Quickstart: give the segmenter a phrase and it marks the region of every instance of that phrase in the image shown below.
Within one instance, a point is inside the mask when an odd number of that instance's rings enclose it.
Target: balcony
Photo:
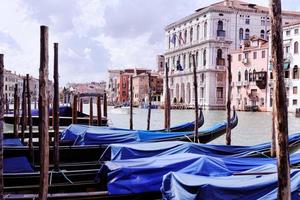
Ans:
[[[243,64],[248,64],[249,63],[249,59],[247,58],[245,58],[242,60]]]
[[[225,59],[223,58],[217,58],[216,60],[216,64],[219,66],[225,66]]]
[[[249,82],[248,81],[244,81],[243,84],[243,86],[249,86]]]
[[[241,81],[239,81],[237,82],[236,83],[237,88],[238,86],[242,86],[243,83]]]
[[[227,33],[223,30],[217,30],[217,37],[224,38],[225,38],[226,34]]]
[[[256,72],[255,76],[256,78],[256,86],[261,89],[266,89],[267,81],[267,72]]]

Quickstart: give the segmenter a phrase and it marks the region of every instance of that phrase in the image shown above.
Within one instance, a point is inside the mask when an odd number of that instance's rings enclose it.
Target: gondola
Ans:
[[[59,118],[60,126],[69,126],[71,123],[72,125],[72,108],[68,106],[61,106],[59,109],[60,114]],[[81,112],[77,111],[77,123],[80,124],[89,124],[89,115],[85,114]],[[38,110],[34,109],[33,109],[31,113],[32,113],[32,125],[34,126],[38,126],[39,124]],[[5,114],[4,117],[4,122],[8,124],[14,124],[14,116],[11,112],[10,114]],[[49,112],[49,124],[52,124],[52,110],[50,107]],[[107,126],[107,123],[108,121],[106,117],[102,117],[102,124],[103,126]],[[93,118],[93,124],[97,124],[97,118]]]
[[[180,153],[180,154],[137,159],[124,160],[118,161],[110,161],[102,163],[101,167],[97,169],[87,170],[81,170],[58,172],[49,172],[50,180],[49,193],[56,193],[85,192],[92,191],[103,192],[101,197],[121,199],[122,196],[124,198],[137,195],[153,194],[158,195],[161,184],[164,176],[170,172],[185,173],[192,175],[199,175],[207,177],[211,176],[216,177],[237,175],[241,175],[250,173],[255,174],[271,174],[276,172],[276,158],[218,158],[204,155],[200,155],[188,153]],[[22,173],[4,173],[4,194],[37,193],[39,189],[39,173],[33,171]],[[300,163],[300,153],[290,155],[290,163],[293,165]]]
[[[77,135],[75,139],[71,137],[73,137],[72,127],[71,125],[70,130],[66,128],[65,135],[62,135],[63,141],[65,145],[60,147],[60,156],[61,162],[65,163],[76,162],[90,162],[97,161],[104,151],[107,150],[108,145],[112,143],[123,143],[148,142],[171,141],[177,141],[179,140],[188,142],[193,140],[193,132],[176,132],[172,133],[164,132],[156,132],[132,131],[123,131],[119,133],[116,130],[113,134],[110,130],[108,134],[95,134],[94,131],[91,135],[85,133],[83,137]],[[20,140],[16,140],[16,145],[6,146],[4,148],[4,157],[26,156],[27,158],[31,158],[30,161],[35,161],[38,165],[39,159],[39,151],[37,145],[30,149],[26,146],[21,146]],[[209,142],[225,133],[226,129],[226,122],[220,124],[212,126],[212,127],[199,132],[198,137],[201,142]],[[233,128],[237,125],[238,121],[236,113],[235,112],[231,120],[231,127]],[[54,152],[53,145],[50,148],[50,159],[51,161]],[[78,125],[74,125],[73,127],[78,128]],[[80,125],[79,128],[83,128]]]

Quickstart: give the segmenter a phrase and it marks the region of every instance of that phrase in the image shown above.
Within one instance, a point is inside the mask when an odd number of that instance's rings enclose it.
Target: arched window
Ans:
[[[296,64],[293,69],[293,79],[299,79],[299,74],[298,67]]]
[[[199,57],[198,52],[197,50],[195,57],[195,62],[197,68],[198,66],[198,55]]]
[[[171,47],[171,36],[169,36],[169,41],[168,46],[170,50]]]
[[[300,43],[296,42],[294,44],[294,54],[298,54],[299,50],[299,44]]]
[[[245,38],[247,41],[250,37],[250,31],[251,30],[247,29],[245,31]]]
[[[179,45],[183,44],[182,43],[182,32],[179,32],[179,40],[178,38],[179,42]]]
[[[204,38],[208,37],[207,36],[207,22],[205,22],[204,25]]]
[[[256,81],[256,70],[254,68],[253,73],[253,81]]]
[[[248,81],[248,72],[249,71],[245,70],[245,81]]]
[[[186,67],[186,54],[184,54],[183,57],[183,69],[187,68]]]
[[[203,54],[203,66],[206,66],[206,49],[204,49]]]
[[[190,31],[190,43],[192,43],[193,39],[193,28],[191,28]]]
[[[241,79],[241,72],[239,70],[238,75],[238,80],[240,83]]]
[[[223,30],[223,21],[219,20],[221,21],[218,21],[217,31],[218,30]]]
[[[218,49],[217,52],[217,59],[222,59],[222,49]]]
[[[196,38],[197,36],[197,42],[199,40],[200,26],[201,25],[197,25],[197,34]]]
[[[261,30],[260,35],[260,37],[264,39],[265,37],[265,31],[263,30]]]
[[[189,68],[193,67],[192,66],[192,55],[193,54],[189,53]]]
[[[188,42],[187,41],[187,30],[185,30],[184,35],[184,43]]]
[[[249,82],[252,82],[253,80],[253,75],[250,69],[249,72]]]
[[[240,28],[239,31],[239,39],[242,40],[244,39],[244,32],[243,28]]]

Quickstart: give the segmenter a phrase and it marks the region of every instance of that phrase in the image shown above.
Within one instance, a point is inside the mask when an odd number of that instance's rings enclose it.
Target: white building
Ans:
[[[175,103],[181,102],[189,105],[193,105],[193,86],[192,63],[191,55],[195,54],[196,58],[197,72],[198,73],[199,101],[200,105],[207,109],[225,109],[226,85],[226,69],[228,52],[239,48],[242,41],[254,35],[267,39],[267,32],[270,22],[268,15],[269,8],[245,2],[230,0],[225,0],[199,9],[194,13],[169,25],[165,29],[165,38],[166,44],[165,58],[170,68],[169,73],[170,80],[169,81],[171,101]],[[283,11],[283,22],[290,22],[300,19],[300,12],[287,12]]]
[[[295,112],[296,108],[300,108],[300,81],[299,77],[300,55],[300,51],[299,47],[300,39],[300,22],[290,23],[292,24],[283,26],[283,34],[284,56],[284,71],[287,100],[288,112]],[[271,111],[273,102],[272,101],[273,85],[272,78],[273,80],[272,70],[272,66],[270,63],[269,72],[269,82],[268,87],[269,85],[268,102],[268,110]]]

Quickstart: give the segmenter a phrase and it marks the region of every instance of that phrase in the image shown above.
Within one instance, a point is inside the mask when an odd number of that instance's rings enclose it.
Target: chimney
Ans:
[[[224,6],[229,7],[233,7],[234,0],[225,0],[224,2]]]

